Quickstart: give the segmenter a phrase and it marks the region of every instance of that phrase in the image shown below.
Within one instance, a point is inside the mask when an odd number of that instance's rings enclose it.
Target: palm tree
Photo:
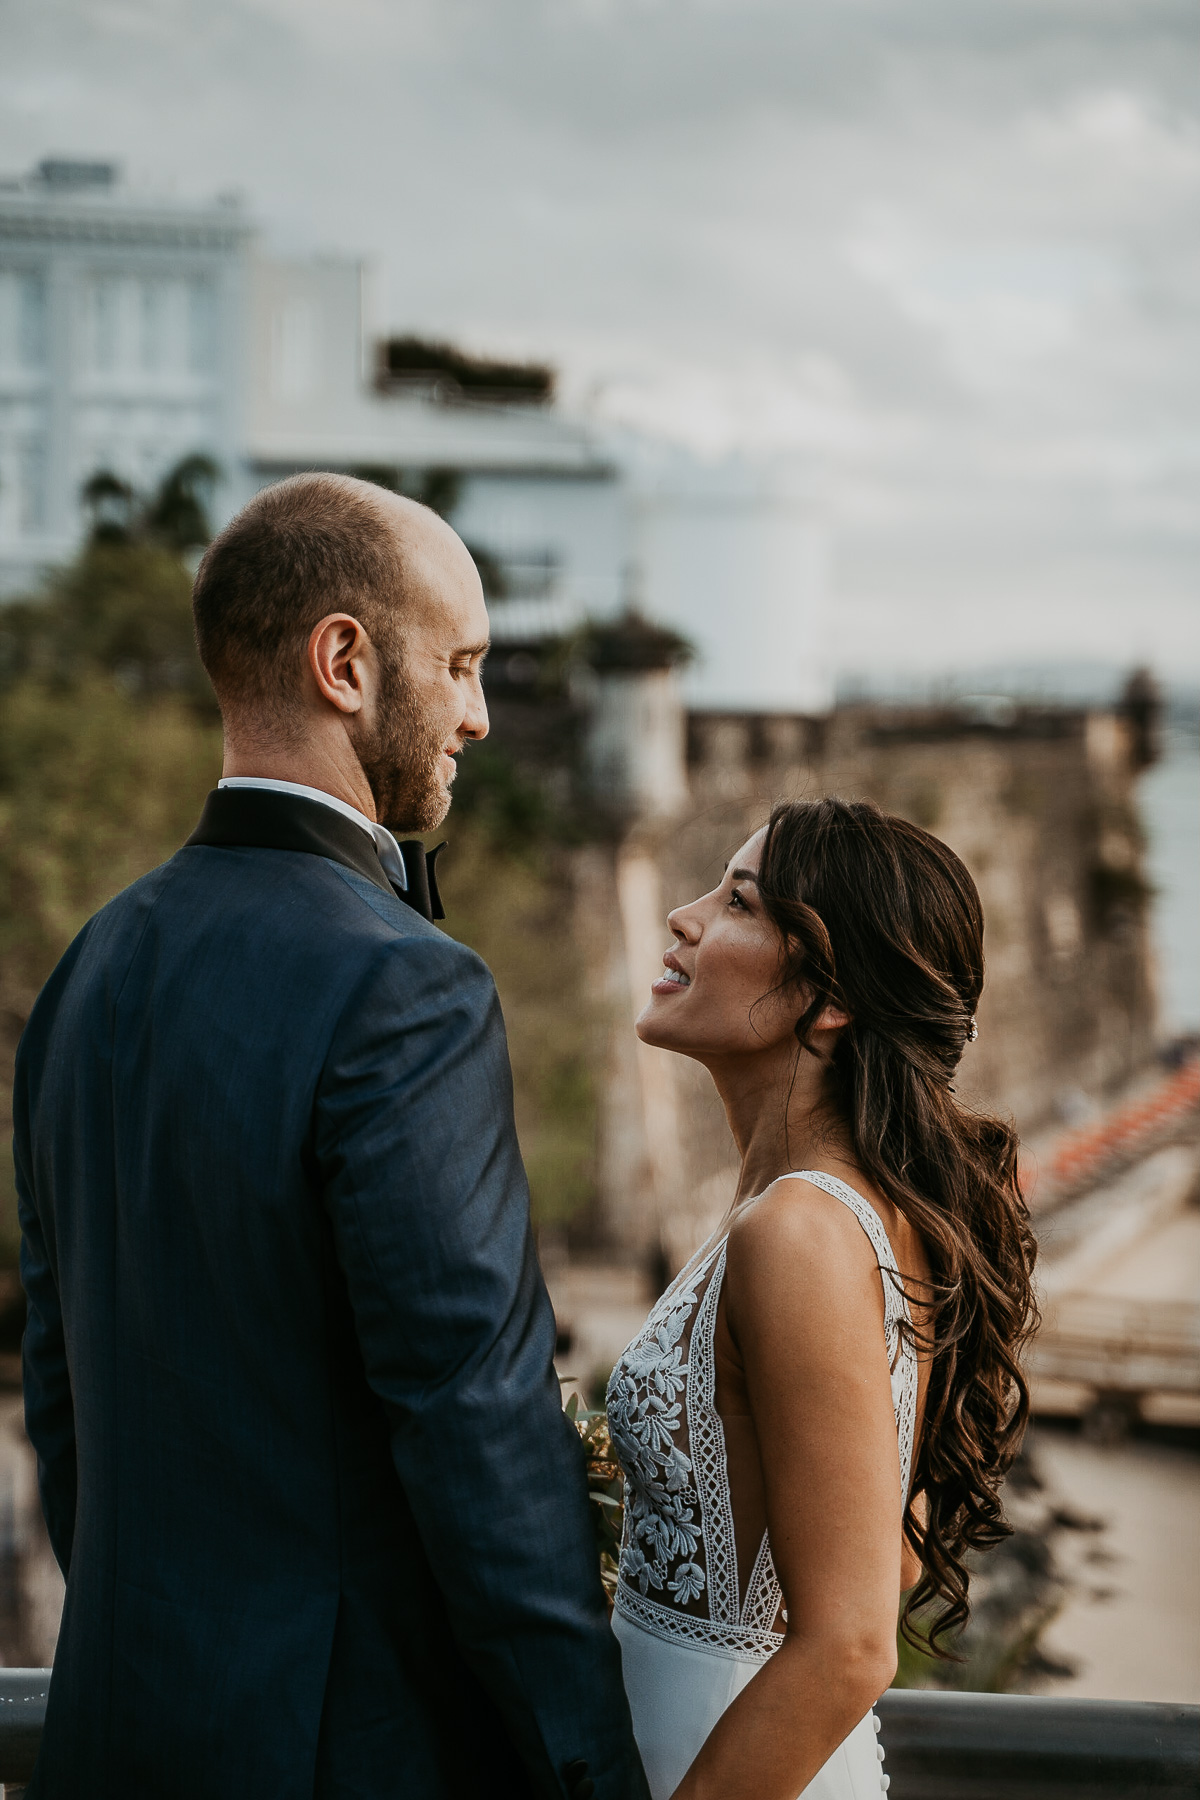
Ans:
[[[165,476],[145,512],[144,525],[146,533],[179,553],[206,546],[212,535],[208,512],[212,489],[220,475],[219,467],[210,456],[194,453],[183,458]]]
[[[91,543],[128,543],[133,535],[135,495],[131,486],[109,470],[102,469],[95,472],[83,485],[81,496],[91,519],[90,538]]]

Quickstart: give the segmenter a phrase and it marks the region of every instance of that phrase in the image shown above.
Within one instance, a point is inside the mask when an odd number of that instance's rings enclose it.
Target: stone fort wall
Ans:
[[[1126,1080],[1153,1051],[1154,1008],[1136,791],[1141,754],[1136,726],[1120,713],[1037,707],[841,707],[825,718],[697,712],[671,719],[658,693],[648,737],[628,740],[626,770],[614,766],[602,684],[590,698],[606,743],[604,787],[599,797],[616,822],[611,840],[575,851],[576,921],[598,1001],[611,1025],[603,1086],[600,1200],[590,1227],[594,1241],[678,1265],[719,1217],[733,1190],[737,1170],[725,1120],[706,1073],[684,1059],[638,1045],[630,1028],[669,941],[665,913],[716,884],[725,861],[779,800],[830,795],[871,799],[938,834],[965,860],[979,886],[986,913],[987,984],[978,1015],[979,1041],[967,1050],[957,1090],[964,1101],[1007,1111],[1027,1137]],[[676,801],[656,809],[642,763],[661,770],[665,733],[683,761]],[[629,713],[626,677],[619,704]]]

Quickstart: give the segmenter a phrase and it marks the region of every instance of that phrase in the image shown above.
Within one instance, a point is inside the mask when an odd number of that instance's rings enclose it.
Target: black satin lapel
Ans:
[[[265,789],[229,789],[213,790],[207,798],[199,825],[186,842],[190,845],[288,850],[323,856],[357,872],[390,895],[395,893],[380,863],[373,840],[352,821],[331,808],[298,795],[276,793]]]

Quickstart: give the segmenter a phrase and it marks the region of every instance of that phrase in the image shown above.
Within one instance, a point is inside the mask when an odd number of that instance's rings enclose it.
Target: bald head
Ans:
[[[488,621],[478,572],[461,539],[431,510],[363,482],[335,474],[297,476],[262,491],[210,545],[196,577],[193,605],[198,646],[221,705],[225,732],[224,774],[282,780],[323,790],[386,824],[407,830],[429,831],[446,815],[459,752],[488,731],[481,672],[488,641]]]
[[[306,644],[315,625],[333,612],[355,617],[376,646],[397,652],[412,625],[426,621],[447,596],[479,585],[473,562],[458,536],[435,513],[411,500],[347,476],[320,473],[295,476],[263,490],[222,530],[207,550],[195,579],[193,608],[198,648],[224,712],[256,715],[263,726],[280,722],[296,701],[303,678]]]

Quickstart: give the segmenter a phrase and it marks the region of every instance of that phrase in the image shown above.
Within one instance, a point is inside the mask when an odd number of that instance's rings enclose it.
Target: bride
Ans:
[[[607,1399],[612,1438],[626,1476],[626,1522],[614,1616],[632,1715],[654,1800],[875,1800],[887,1785],[872,1707],[895,1673],[897,1603],[908,1589],[904,1620],[938,1643],[967,1617],[966,1552],[1006,1535],[997,1489],[1024,1430],[1028,1402],[1016,1358],[1035,1318],[1030,1279],[1034,1247],[1017,1179],[1017,1139],[1008,1125],[960,1106],[952,1085],[983,983],[982,911],[970,874],[935,837],[870,805],[826,800],[782,806],[738,854],[716,890],[669,916],[675,941],[637,1027],[641,1039],[702,1062],[718,1087],[742,1161],[731,1214],[667,1290],[614,1370]]]

